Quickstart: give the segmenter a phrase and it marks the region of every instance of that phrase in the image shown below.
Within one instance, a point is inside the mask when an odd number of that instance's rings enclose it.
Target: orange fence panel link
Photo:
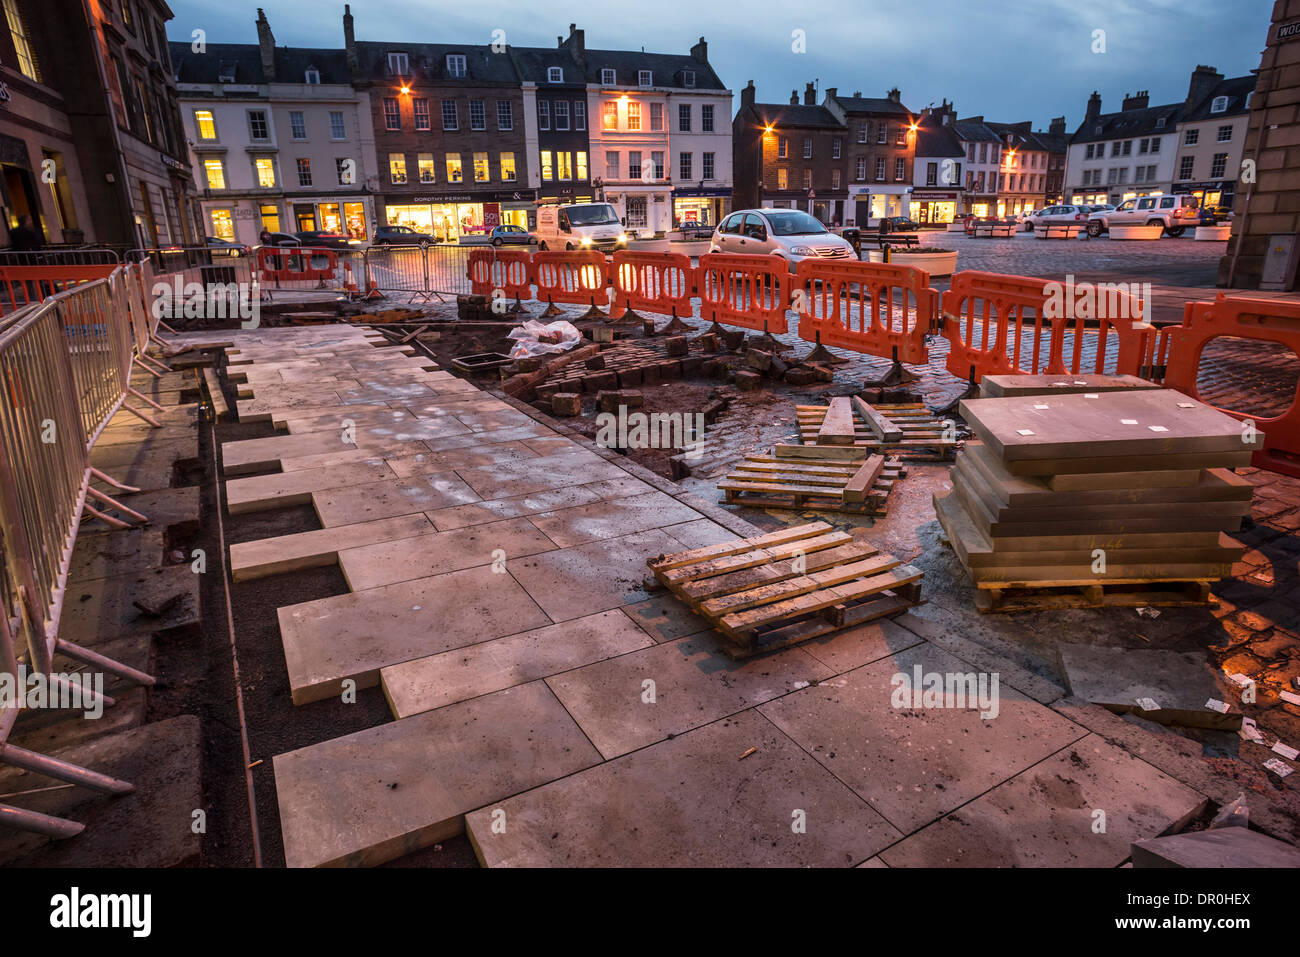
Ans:
[[[771,256],[710,253],[700,256],[697,277],[698,293],[701,299],[701,318],[712,322],[776,334],[788,332],[787,313],[793,279],[784,260]]]
[[[1154,342],[1154,328],[1143,320],[1146,304],[1123,284],[1062,283],[1038,278],[963,270],[953,276],[950,289],[942,294],[943,331],[950,344],[946,371],[975,385],[987,374],[1080,374],[1084,372],[1138,375]]]
[[[470,281],[472,294],[493,297],[496,290],[500,289],[508,300],[532,299],[533,263],[531,253],[521,250],[498,250],[493,248],[471,250],[468,258],[467,271]]]
[[[293,283],[301,284],[295,287],[324,289],[337,278],[339,250],[327,248],[285,247],[259,247],[257,251],[257,268],[262,283],[274,283],[275,288],[282,289]]]
[[[1185,304],[1183,325],[1162,329],[1160,354],[1167,354],[1161,384],[1203,401],[1197,390],[1198,369],[1204,348],[1217,337],[1228,337],[1274,343],[1290,350],[1293,356],[1300,357],[1300,303],[1246,298],[1221,298],[1213,302],[1193,302]],[[1250,420],[1263,435],[1263,446],[1254,453],[1252,465],[1300,478],[1300,382],[1288,408],[1276,417],[1260,418],[1226,407],[1220,410],[1243,421]]]
[[[113,261],[101,264],[13,265],[0,265],[0,316],[30,304],[41,302],[50,297],[77,285],[110,276],[119,264]]]
[[[799,317],[798,335],[804,340],[907,363],[927,363],[926,338],[939,307],[939,293],[929,286],[929,274],[914,267],[856,261],[829,261],[808,258],[797,264],[798,287],[791,299]]]
[[[592,309],[589,313],[603,317],[598,308],[602,302],[608,303],[607,284],[608,265],[604,254],[596,250],[578,251],[561,251],[543,250],[532,254],[532,277],[536,287],[536,299],[540,302],[590,305]]]
[[[610,313],[611,319],[620,319],[637,310],[680,318],[694,316],[693,298],[695,290],[696,271],[688,255],[677,253],[654,253],[619,250],[613,254],[610,275],[614,292]]]

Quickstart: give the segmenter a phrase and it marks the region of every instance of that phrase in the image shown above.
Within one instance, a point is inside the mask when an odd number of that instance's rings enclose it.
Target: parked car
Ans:
[[[853,247],[846,239],[829,231],[827,227],[809,214],[798,210],[769,208],[735,211],[721,221],[710,239],[710,252],[769,255],[785,260],[790,271],[794,273],[798,262],[806,258],[857,259]]]
[[[303,246],[315,248],[348,248],[359,243],[346,234],[317,230],[302,231],[295,234]]]
[[[220,251],[233,258],[236,258],[248,251],[247,248],[242,244],[217,237],[206,236],[206,245],[211,249]]]
[[[1094,204],[1088,207],[1090,212],[1100,212],[1113,210],[1116,207],[1112,204]]]
[[[1052,224],[1076,224],[1083,227],[1091,209],[1087,206],[1070,204],[1046,206],[1032,213],[1025,221],[1026,231],[1033,232],[1036,226]]]
[[[884,232],[891,233],[910,231],[918,231],[919,224],[907,217],[897,216],[895,217],[885,217],[881,219],[879,228]]]
[[[286,233],[276,232],[270,233],[270,242],[264,245],[281,246],[302,246],[301,240],[295,236]]]
[[[433,236],[415,230],[409,227],[394,225],[383,225],[376,228],[372,242],[373,246],[417,245],[423,248],[437,241]]]
[[[1199,206],[1196,197],[1189,194],[1165,194],[1140,197],[1124,201],[1112,210],[1092,213],[1088,218],[1087,227],[1088,236],[1096,238],[1113,226],[1161,225],[1166,235],[1180,237],[1186,228],[1197,225],[1200,217]]]
[[[626,249],[631,235],[615,207],[608,203],[586,203],[582,204],[544,204],[538,206],[536,235],[539,249],[589,250],[593,249],[607,253]]]
[[[508,244],[528,245],[537,243],[537,236],[524,228],[516,225],[502,224],[493,228],[490,234],[491,245],[499,247]]]
[[[1231,207],[1220,205],[1206,206],[1201,208],[1198,226],[1212,226],[1219,225],[1232,219],[1233,215]]]

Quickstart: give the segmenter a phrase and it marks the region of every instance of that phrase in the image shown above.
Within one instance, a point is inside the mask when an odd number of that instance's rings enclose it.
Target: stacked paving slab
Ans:
[[[1252,487],[1230,469],[1247,465],[1263,438],[1248,433],[1240,421],[1176,391],[1143,389],[1106,390],[1093,376],[1078,393],[1046,380],[1038,393],[965,400],[960,410],[978,440],[966,443],[951,473],[953,492],[935,498],[935,510],[957,554],[977,586],[977,605],[987,611],[1008,588],[1073,589],[1096,603],[1127,590],[1113,586],[1200,582],[1199,598],[1208,598],[1208,583],[1223,578],[1245,550],[1226,533],[1237,530],[1250,508]]]

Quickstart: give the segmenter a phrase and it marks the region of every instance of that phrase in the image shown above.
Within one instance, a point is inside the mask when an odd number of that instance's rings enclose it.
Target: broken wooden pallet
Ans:
[[[853,411],[853,446],[875,452],[884,452],[912,460],[951,460],[961,442],[952,420],[940,420],[923,403],[881,404],[871,405],[855,395],[851,400]],[[811,450],[828,444],[820,438],[826,423],[829,406],[796,406],[796,414],[802,443]]]
[[[899,459],[875,455],[853,461],[817,462],[771,454],[749,454],[718,483],[723,503],[759,507],[825,510],[867,515],[885,515],[888,496],[895,482],[907,474]]]
[[[982,613],[997,613],[1082,608],[1178,606],[1212,606],[1218,603],[1210,590],[1212,582],[1206,580],[1142,579],[1115,579],[1103,581],[1035,582],[976,582],[975,607]]]
[[[719,630],[726,640],[725,649],[733,658],[745,658],[833,632],[883,616],[897,614],[919,603],[922,571],[878,550],[855,533],[837,532],[826,522],[813,522],[764,535],[648,559],[647,564],[658,581]]]

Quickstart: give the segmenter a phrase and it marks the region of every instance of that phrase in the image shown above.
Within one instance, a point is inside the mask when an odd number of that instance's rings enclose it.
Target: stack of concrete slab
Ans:
[[[1209,583],[1225,576],[1244,550],[1229,537],[1250,509],[1252,487],[1230,470],[1247,464],[1263,439],[1236,419],[1173,390],[1125,390],[1027,395],[963,401],[960,411],[980,441],[967,442],[952,472],[953,492],[935,499],[936,512],[954,548],[978,587],[977,606],[986,611],[1103,604],[1150,605],[1208,601]]]

